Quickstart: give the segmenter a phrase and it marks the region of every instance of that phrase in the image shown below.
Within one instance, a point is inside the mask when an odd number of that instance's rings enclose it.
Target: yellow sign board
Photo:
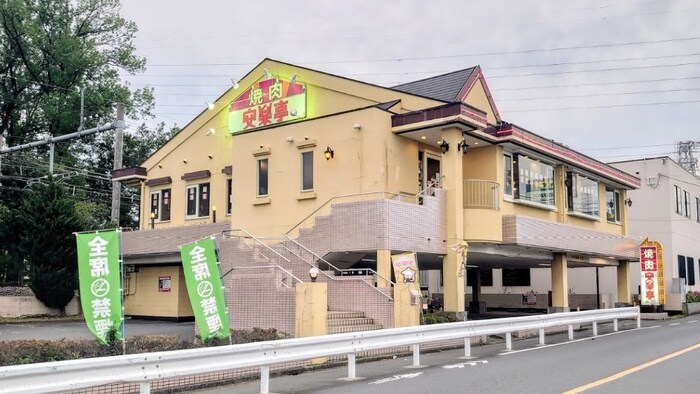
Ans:
[[[661,305],[665,304],[665,289],[664,280],[663,251],[662,246],[656,241],[649,241],[648,238],[640,244],[640,260],[641,282],[641,305]]]

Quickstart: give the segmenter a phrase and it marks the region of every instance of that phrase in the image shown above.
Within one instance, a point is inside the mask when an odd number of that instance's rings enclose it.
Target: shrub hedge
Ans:
[[[32,340],[0,341],[0,366],[24,364],[110,356],[122,354],[122,345],[119,341],[106,346],[94,340],[64,340],[55,341],[43,340]],[[215,346],[228,345],[229,340],[211,340],[204,344],[176,336],[135,336],[126,339],[126,354],[133,354]],[[232,330],[232,343],[236,344],[281,339],[285,337],[274,329],[265,329],[255,328],[251,330]]]

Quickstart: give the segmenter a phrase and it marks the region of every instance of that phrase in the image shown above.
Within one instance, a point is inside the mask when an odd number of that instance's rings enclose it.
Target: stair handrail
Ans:
[[[275,268],[279,269],[290,276],[291,277],[298,283],[304,283],[301,279],[297,277],[291,272],[281,266],[277,264],[273,264],[271,265],[263,266],[241,267],[237,267],[231,268],[227,274],[230,272],[238,270],[247,270],[258,269],[271,268]],[[289,287],[285,285],[285,287],[289,288]]]
[[[294,225],[291,229],[284,233],[285,237],[290,234],[309,219],[314,216],[322,209],[324,208],[334,201],[339,199],[343,199],[353,197],[363,196],[375,194],[380,194],[383,196],[388,194],[393,197],[398,197],[407,194],[401,192],[397,193],[384,191],[373,191],[371,192],[366,192],[343,195],[336,196],[332,197],[325,202],[314,210],[308,215],[299,222]]]
[[[352,271],[349,269],[340,269],[303,245],[294,239],[285,234],[284,237],[289,241],[293,243],[305,251],[310,254],[316,259],[321,261],[330,267],[332,267],[334,271],[340,272],[347,271]],[[394,287],[396,283],[387,278],[380,274],[376,271],[370,268],[363,268],[389,283]],[[370,286],[381,294],[388,298],[390,300],[394,299],[374,286]],[[306,263],[316,268],[316,265],[308,262],[307,260],[302,258]],[[332,280],[337,280],[331,276],[324,273],[325,276]]]
[[[416,201],[417,203],[419,199],[419,198],[427,196],[426,192],[435,188],[439,187],[439,180],[435,180],[430,182],[427,185],[415,195]]]
[[[232,234],[234,232],[241,232],[251,239],[256,243],[261,245],[268,250],[282,259],[289,263],[289,259],[288,259],[276,251],[246,230],[241,228],[236,228],[238,229],[234,229],[226,230],[222,231],[222,235],[226,237],[228,235],[229,239],[237,236]]]

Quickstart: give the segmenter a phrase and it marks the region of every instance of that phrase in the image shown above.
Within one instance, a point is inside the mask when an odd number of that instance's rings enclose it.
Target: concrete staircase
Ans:
[[[328,328],[328,334],[334,334],[351,332],[362,331],[377,330],[382,328],[380,324],[375,324],[373,319],[365,317],[364,312],[351,312],[329,311],[328,314],[327,324]]]

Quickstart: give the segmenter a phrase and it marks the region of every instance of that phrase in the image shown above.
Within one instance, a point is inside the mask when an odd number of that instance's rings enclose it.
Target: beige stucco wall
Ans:
[[[494,111],[491,106],[487,97],[481,80],[477,80],[474,85],[465,98],[464,102],[481,110],[486,112],[487,118],[488,123],[492,124],[496,124],[497,120],[495,116]]]
[[[127,286],[125,286],[126,295],[125,300],[125,314],[131,316],[143,316],[177,318],[189,317],[193,316],[181,267],[177,266],[154,266],[152,267],[140,267],[138,272],[130,273],[126,275]],[[167,292],[159,292],[159,279],[163,276],[169,276],[171,280],[171,290]]]
[[[44,304],[33,296],[0,296],[0,317],[8,317],[12,318],[34,316],[59,316],[63,314],[60,310],[46,307]],[[80,314],[80,308],[78,304],[78,297],[74,297],[65,308],[65,316],[74,316]]]

